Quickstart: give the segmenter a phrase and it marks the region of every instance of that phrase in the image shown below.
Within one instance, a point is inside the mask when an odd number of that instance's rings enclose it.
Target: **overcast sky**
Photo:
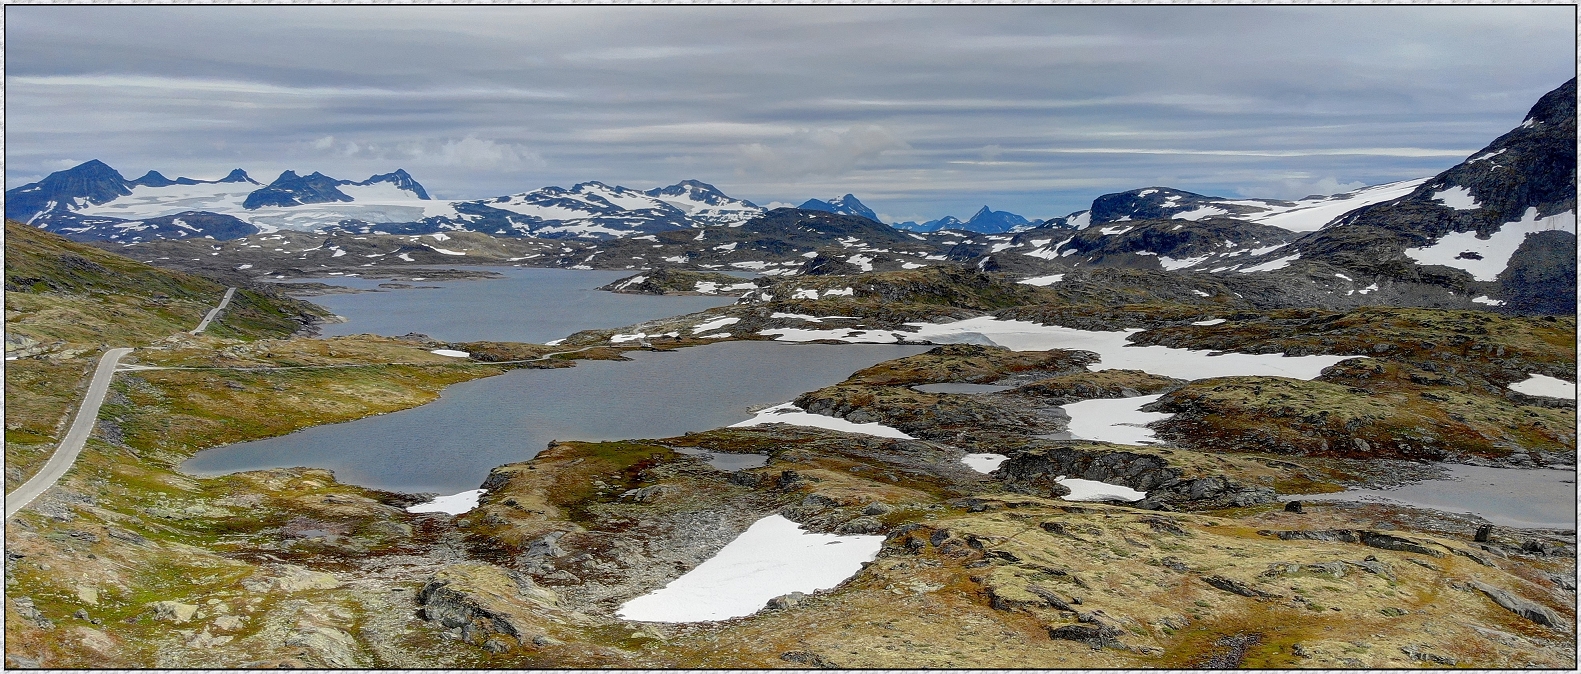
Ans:
[[[401,167],[441,198],[480,198],[590,180],[645,189],[693,177],[763,205],[854,193],[888,220],[966,217],[983,204],[1039,219],[1080,210],[1099,194],[1156,185],[1218,195],[1292,198],[1437,173],[1516,125],[1538,97],[1574,76],[1574,7],[1475,7],[299,7],[10,6],[6,10],[6,163],[8,189],[88,159],[102,159],[132,179],[153,168],[173,177],[216,178],[240,166],[265,183],[287,168],[358,180]]]

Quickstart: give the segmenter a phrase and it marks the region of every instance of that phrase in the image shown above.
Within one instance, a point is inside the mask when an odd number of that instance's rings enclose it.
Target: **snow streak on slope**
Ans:
[[[1221,203],[1267,208],[1267,211],[1239,216],[1253,222],[1298,232],[1307,232],[1319,230],[1342,215],[1356,209],[1406,196],[1431,177],[1416,179],[1368,187],[1352,192],[1314,199],[1295,201],[1293,206],[1277,205],[1259,200],[1227,201]]]

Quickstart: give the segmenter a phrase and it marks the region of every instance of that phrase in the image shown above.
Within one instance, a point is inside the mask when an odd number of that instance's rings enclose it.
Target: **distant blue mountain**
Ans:
[[[966,222],[952,216],[948,216],[922,223],[910,222],[897,223],[892,226],[898,229],[917,232],[934,232],[948,229],[970,231],[980,233],[1001,233],[1038,224],[1019,215],[1004,211],[994,211],[985,205]]]
[[[864,205],[853,194],[847,194],[841,197],[825,201],[817,199],[810,199],[799,206],[799,209],[825,212],[862,217],[878,222],[880,221],[876,213]]]

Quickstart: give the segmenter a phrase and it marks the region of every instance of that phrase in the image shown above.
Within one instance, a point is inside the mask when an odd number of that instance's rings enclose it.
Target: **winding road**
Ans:
[[[7,520],[55,484],[70,468],[80,454],[96,422],[99,410],[108,391],[108,387],[121,359],[132,352],[132,347],[109,349],[101,358],[88,387],[85,397],[65,437],[42,469],[20,486],[5,497],[5,516]],[[213,319],[226,307],[236,291],[236,287],[229,287],[219,304],[208,312],[191,334],[198,334],[205,330]]]
[[[118,362],[134,348],[115,348],[106,352],[101,358],[90,383],[82,405],[78,411],[65,437],[43,468],[19,487],[5,496],[5,518],[8,519],[50,488],[68,471],[82,451],[93,428],[113,375],[118,371],[161,370],[171,369],[188,370],[230,369],[237,370],[277,370],[382,366],[402,363],[375,363],[257,368],[243,367],[172,367],[129,365],[121,367]],[[476,361],[468,364],[487,365],[505,365],[544,361],[557,356],[582,352],[597,347],[589,346],[571,350],[555,352],[528,359],[496,362]],[[227,290],[218,306],[208,312],[191,334],[200,334],[228,303],[236,290],[234,287]]]
[[[95,424],[98,412],[120,359],[133,351],[133,348],[115,348],[108,351],[102,356],[88,388],[86,396],[63,441],[42,469],[5,498],[5,517],[8,519],[52,486],[66,473],[82,450]]]

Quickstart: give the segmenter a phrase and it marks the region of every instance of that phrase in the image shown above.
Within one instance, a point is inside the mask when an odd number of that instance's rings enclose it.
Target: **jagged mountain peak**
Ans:
[[[398,168],[394,171],[389,173],[375,175],[359,183],[349,183],[354,185],[365,186],[380,183],[388,183],[400,190],[412,193],[420,200],[429,200],[430,197],[422,185],[415,180],[410,174],[403,169]]]
[[[255,184],[261,184],[254,180],[241,168],[237,168],[216,182],[221,183],[239,183],[243,182]]]

